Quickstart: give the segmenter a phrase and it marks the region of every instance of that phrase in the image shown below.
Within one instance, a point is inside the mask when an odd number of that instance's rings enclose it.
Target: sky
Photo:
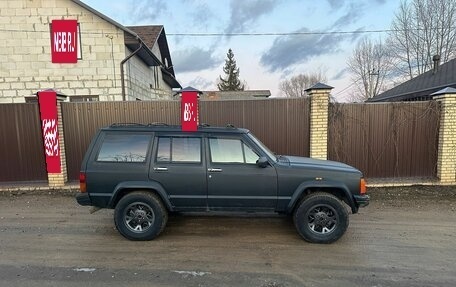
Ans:
[[[335,87],[331,94],[339,101],[347,101],[353,88],[352,77],[347,69],[347,61],[359,41],[364,37],[375,39],[385,39],[387,33],[325,34],[287,35],[287,33],[304,32],[360,31],[389,29],[394,15],[400,4],[399,0],[219,0],[135,0],[82,0],[87,4],[123,25],[164,25],[176,77],[183,87],[191,86],[200,90],[215,90],[218,77],[222,74],[228,48],[232,48],[240,73],[240,79],[246,82],[249,89],[256,90],[270,90],[273,97],[283,96],[279,88],[280,82],[302,73],[323,72],[327,78],[326,84]],[[277,35],[256,36],[252,35],[243,36],[229,35],[237,33],[250,34],[268,33]],[[193,33],[219,34],[214,36],[175,35]]]

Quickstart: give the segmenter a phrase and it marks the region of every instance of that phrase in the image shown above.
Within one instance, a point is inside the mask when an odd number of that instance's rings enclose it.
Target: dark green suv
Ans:
[[[346,205],[356,214],[359,207],[366,206],[369,202],[364,180],[360,171],[343,163],[292,156],[275,155],[248,130],[232,127],[199,127],[196,132],[182,132],[180,126],[169,126],[161,124],[142,125],[136,124],[115,124],[100,130],[93,139],[83,160],[80,175],[80,192],[77,196],[78,204],[105,208],[115,208],[114,221],[119,232],[125,237],[132,240],[150,240],[158,236],[164,229],[170,212],[220,212],[263,212],[291,214],[298,233],[307,241],[317,243],[332,243],[345,234],[349,221]]]

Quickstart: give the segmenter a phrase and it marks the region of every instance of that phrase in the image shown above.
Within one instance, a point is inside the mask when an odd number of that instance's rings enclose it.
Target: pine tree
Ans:
[[[243,91],[245,85],[240,83],[239,74],[239,69],[236,65],[236,62],[234,58],[234,55],[231,49],[229,49],[227,54],[227,58],[225,61],[225,65],[223,69],[224,73],[225,73],[225,77],[219,76],[219,83],[217,84],[219,91]]]

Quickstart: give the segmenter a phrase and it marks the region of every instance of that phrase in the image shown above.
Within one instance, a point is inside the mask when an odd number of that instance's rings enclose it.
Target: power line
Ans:
[[[424,31],[428,29],[421,28],[416,28],[412,29],[390,29],[368,30],[360,30],[338,31],[313,31],[291,32],[275,32],[253,33],[167,33],[167,35],[172,36],[182,36],[203,37],[226,36],[289,36],[312,35],[326,35],[349,34],[355,34],[378,33],[398,32],[415,31]],[[430,30],[438,30],[441,28],[427,28]]]
[[[235,37],[239,36],[241,37],[246,36],[250,37],[265,36],[294,36],[317,35],[332,35],[355,34],[380,33],[398,32],[415,31],[434,30],[438,30],[441,28],[431,28],[426,29],[422,28],[406,29],[389,29],[367,30],[359,30],[337,31],[312,31],[290,32],[273,32],[251,33],[167,33],[167,36],[178,36],[201,37],[217,37],[224,36]],[[50,31],[44,30],[37,30],[15,29],[4,29],[0,28],[0,31],[5,32],[39,32],[41,33]],[[90,34],[99,35],[111,34],[113,33],[101,32],[91,32],[81,31],[80,34]],[[142,34],[145,35],[156,35],[154,34]],[[456,27],[451,27],[451,29],[456,29]]]

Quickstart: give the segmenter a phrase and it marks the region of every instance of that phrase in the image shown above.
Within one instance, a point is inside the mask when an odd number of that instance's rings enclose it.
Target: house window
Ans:
[[[38,97],[34,96],[28,96],[30,97],[25,97],[25,102],[28,103],[38,103]]]
[[[70,102],[88,102],[99,101],[99,96],[69,96]]]
[[[159,89],[159,67],[155,66],[154,69],[154,75],[155,89]]]
[[[81,34],[80,23],[77,23],[77,58],[78,60],[82,60],[82,51]],[[49,26],[51,34],[50,37],[52,37],[52,23],[49,23]]]

